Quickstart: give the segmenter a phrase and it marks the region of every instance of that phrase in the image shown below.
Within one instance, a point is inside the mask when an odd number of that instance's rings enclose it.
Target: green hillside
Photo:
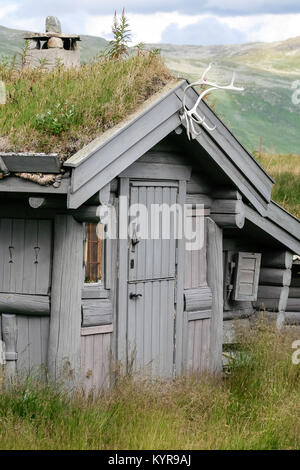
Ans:
[[[198,80],[207,66],[211,61],[213,65],[208,78],[220,84],[228,82],[231,78],[232,72],[236,72],[236,83],[246,89],[243,93],[216,91],[209,96],[210,103],[214,105],[215,110],[246,147],[251,151],[258,147],[261,137],[264,152],[282,154],[287,153],[300,154],[300,105],[292,104],[293,82],[299,79],[300,69],[300,37],[285,41],[268,44],[260,43],[226,46],[188,46],[158,45],[169,67],[177,76],[186,77],[193,81]]]
[[[238,45],[214,46],[180,46],[164,44],[149,45],[148,47],[159,47],[168,67],[178,76],[194,80],[200,77],[204,69],[211,61],[214,65],[208,77],[222,84],[231,79],[232,70],[236,72],[236,83],[245,87],[244,93],[237,93],[217,91],[209,97],[210,103],[214,105],[215,110],[250,152],[257,148],[262,138],[263,151],[276,154],[300,154],[300,105],[292,104],[292,85],[294,81],[299,80],[300,72],[300,36],[289,40],[271,43],[254,43]],[[25,31],[14,30],[0,26],[0,55],[6,54],[11,56],[21,51]],[[100,53],[107,45],[107,41],[102,38],[82,35],[80,45],[82,63],[88,62]]]

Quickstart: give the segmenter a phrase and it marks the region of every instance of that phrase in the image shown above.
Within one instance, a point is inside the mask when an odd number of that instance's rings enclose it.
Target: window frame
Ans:
[[[85,261],[85,257],[84,255],[83,272],[83,286],[82,297],[83,299],[100,298],[104,299],[109,297],[110,288],[111,282],[111,240],[104,238],[102,240],[102,248],[101,271],[101,280],[94,282],[85,282],[85,270],[86,266]],[[84,227],[84,254],[85,256],[86,245],[87,247],[86,232],[86,225],[91,222],[86,221],[83,225]],[[102,223],[103,231],[105,231],[105,225]],[[101,221],[97,222],[101,224]]]

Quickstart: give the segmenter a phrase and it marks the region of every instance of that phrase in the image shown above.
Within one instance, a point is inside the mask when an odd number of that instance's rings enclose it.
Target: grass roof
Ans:
[[[7,101],[5,105],[0,105],[0,151],[5,152],[32,152],[59,153],[63,161],[103,132],[117,124],[150,96],[165,86],[173,77],[159,56],[148,54],[131,57],[125,60],[111,60],[84,65],[77,69],[66,69],[60,66],[50,71],[46,71],[41,68],[33,69],[17,70],[6,64],[0,65],[0,79],[5,83],[7,92]]]

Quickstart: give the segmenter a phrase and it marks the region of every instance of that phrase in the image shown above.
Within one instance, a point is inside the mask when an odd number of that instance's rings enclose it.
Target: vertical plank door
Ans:
[[[175,217],[171,209],[177,203],[178,185],[170,183],[140,182],[130,182],[130,205],[141,204],[145,209],[147,215],[143,218],[140,213],[130,217],[132,232],[128,247],[128,296],[127,303],[128,307],[127,326],[127,359],[129,368],[152,377],[172,377],[174,372],[174,337],[175,303],[176,253],[175,224]],[[144,237],[148,231],[148,238]]]

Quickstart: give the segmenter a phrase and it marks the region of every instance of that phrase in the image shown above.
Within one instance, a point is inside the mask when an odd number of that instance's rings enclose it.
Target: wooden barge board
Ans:
[[[67,160],[64,165],[73,168],[71,185],[69,197],[69,207],[75,209],[94,193],[139,158],[166,135],[176,129],[181,123],[179,112],[182,107],[181,101],[184,89],[189,82],[185,81],[173,82],[148,100],[129,118],[103,134]],[[233,183],[257,210],[264,216],[271,194],[273,181],[250,154],[246,151],[221,122],[207,105],[203,109],[209,120],[217,120],[217,130],[208,134],[204,129],[198,141],[211,157],[231,180]],[[198,96],[194,90],[188,96],[190,104],[194,103]],[[126,139],[123,138],[126,131]]]

